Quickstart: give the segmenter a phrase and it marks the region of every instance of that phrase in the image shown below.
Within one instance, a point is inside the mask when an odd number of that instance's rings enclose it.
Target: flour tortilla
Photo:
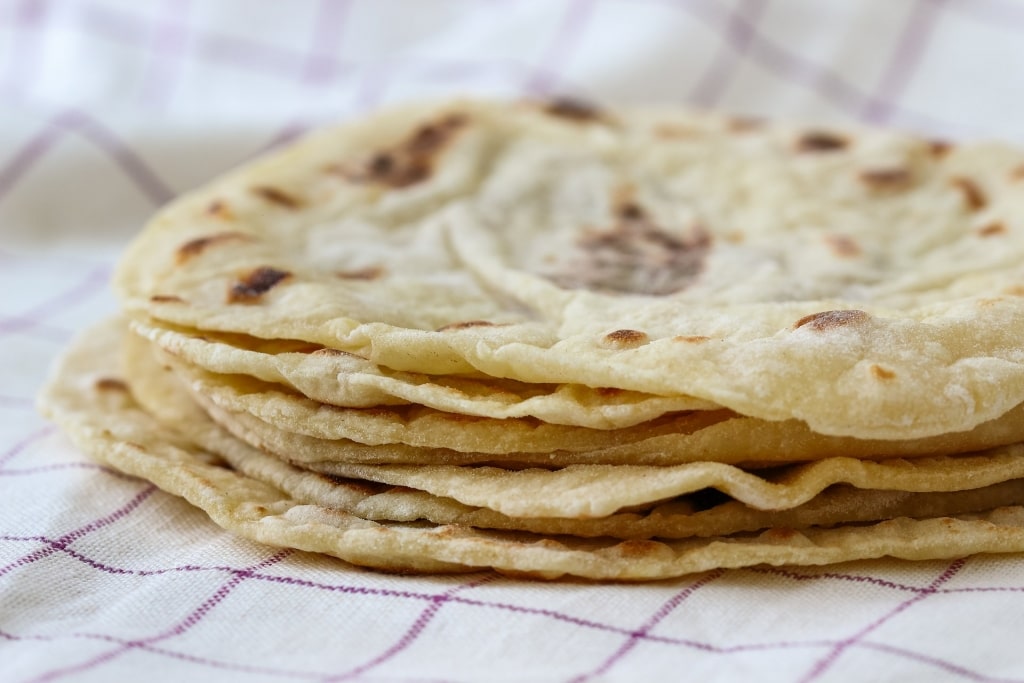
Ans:
[[[1024,477],[1024,445],[1017,444],[980,453],[951,457],[924,457],[911,460],[893,459],[875,463],[841,456],[764,472],[713,462],[698,462],[670,467],[589,465],[572,465],[554,470],[540,469],[511,470],[497,467],[472,467],[430,464],[404,465],[369,465],[340,462],[304,464],[306,469],[351,479],[359,479],[421,490],[471,506],[490,509],[508,516],[521,518],[544,517],[586,519],[606,517],[625,508],[650,504],[712,487],[758,510],[785,510],[804,504],[835,483],[849,483],[859,488],[921,492],[973,489]],[[147,344],[134,336],[127,340],[128,374],[133,377],[160,376],[146,361]],[[172,402],[174,387],[165,384],[155,391],[165,404]],[[198,418],[186,414],[180,422],[185,425]],[[187,399],[177,398],[176,403],[186,402],[185,410],[194,411]],[[153,410],[168,410],[157,406],[154,396]]]
[[[424,520],[435,523],[548,534],[629,539],[707,537],[778,527],[798,529],[854,522],[875,521],[899,516],[924,517],[962,513],[1024,502],[1024,478],[973,490],[941,494],[892,491],[865,491],[846,486],[831,487],[801,506],[785,511],[759,511],[737,502],[721,502],[705,509],[698,498],[682,497],[650,508],[618,513],[599,519],[518,518],[407,488],[325,476],[287,464],[235,438],[216,425],[191,398],[172,373],[157,362],[151,348],[135,335],[125,336],[122,360],[124,375],[132,378],[130,390],[143,409],[164,425],[185,433],[204,449],[223,457],[235,470],[280,489],[299,502],[346,511],[374,521],[414,522]]]
[[[395,571],[456,572],[490,567],[519,576],[554,578],[567,575],[604,580],[655,580],[713,569],[763,564],[822,564],[887,556],[915,559],[947,558],[982,552],[1012,552],[1024,550],[1024,507],[1006,507],[983,513],[919,520],[900,518],[874,524],[801,531],[777,529],[758,534],[675,541],[617,541],[486,531],[451,525],[375,523],[338,510],[300,503],[274,487],[238,473],[151,418],[133,399],[125,382],[112,373],[110,348],[117,345],[118,324],[87,331],[73,343],[40,395],[41,406],[83,450],[114,468],[145,479],[203,509],[217,524],[241,536],[269,544],[326,553],[357,564]]]
[[[530,419],[494,420],[461,416],[418,406],[382,406],[369,410],[349,410],[326,406],[276,386],[241,375],[217,375],[163,354],[161,360],[175,369],[193,393],[216,420],[245,440],[295,461],[341,461],[371,463],[428,463],[465,464],[499,460],[509,464],[549,464],[673,465],[707,461],[734,464],[799,462],[841,456],[863,459],[949,455],[1015,443],[1024,439],[1024,404],[967,432],[900,441],[868,440],[820,435],[797,420],[774,422],[738,416],[728,411],[704,411],[666,415],[641,425],[614,430],[596,430],[543,423]],[[361,444],[389,448],[362,448]]]
[[[126,310],[175,325],[276,339],[296,339],[356,353],[383,367],[432,375],[475,373],[533,383],[577,384],[704,400],[762,420],[803,419],[815,433],[873,439],[913,439],[972,429],[1024,402],[1024,352],[1019,343],[1024,312],[1024,194],[1019,190],[1024,153],[996,143],[947,147],[905,135],[868,130],[824,131],[775,124],[737,129],[726,119],[678,112],[619,111],[567,116],[562,108],[500,102],[456,102],[394,109],[309,138],[180,199],[156,216],[126,253],[118,269],[117,288]]]
[[[449,413],[499,419],[532,417],[549,424],[611,429],[633,426],[669,413],[719,408],[709,402],[683,397],[668,397],[611,389],[595,389],[581,385],[529,384],[507,380],[454,376],[432,376],[387,370],[358,356],[298,342],[174,329],[149,321],[135,321],[132,329],[183,361],[213,373],[244,375],[288,387],[317,402],[344,407],[363,408],[413,404]]]

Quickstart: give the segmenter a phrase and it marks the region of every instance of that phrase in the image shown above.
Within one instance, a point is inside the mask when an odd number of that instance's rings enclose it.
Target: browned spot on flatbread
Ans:
[[[469,320],[471,321],[466,321],[451,323],[443,326],[437,329],[438,332],[445,331],[466,329],[476,327],[493,327],[497,326],[495,323],[483,320]]]
[[[115,378],[109,378],[105,377],[97,380],[94,385],[96,390],[103,391],[111,391],[128,392],[130,387],[122,380]]]
[[[699,335],[679,335],[672,338],[676,342],[690,343],[697,344],[706,342],[710,340],[710,337]]]
[[[225,201],[219,199],[211,202],[206,209],[206,213],[221,219],[230,221],[235,219],[235,216],[233,212]]]
[[[599,387],[595,389],[597,394],[604,397],[614,397],[620,395],[625,391],[623,389],[612,387]]]
[[[838,234],[824,236],[825,241],[832,253],[841,258],[854,258],[862,254],[861,248],[857,241],[849,236]]]
[[[1003,290],[1006,294],[1013,296],[1019,296],[1024,297],[1024,284],[1015,284],[1007,287]]]
[[[302,205],[302,201],[293,195],[273,186],[256,186],[251,188],[251,192],[269,202],[288,209],[293,210],[299,209]]]
[[[560,287],[623,294],[667,295],[683,290],[695,281],[704,270],[706,257],[712,246],[711,237],[701,225],[693,225],[686,234],[671,233],[657,225],[640,204],[632,199],[632,191],[628,188],[617,191],[614,197],[615,223],[606,230],[586,229],[577,237],[576,248],[564,258],[557,258],[549,271],[541,273]]]
[[[451,113],[437,120],[422,125],[393,147],[376,152],[365,161],[354,168],[342,166],[332,166],[329,170],[339,173],[351,181],[361,183],[375,183],[398,189],[407,187],[428,179],[432,174],[437,158],[460,131],[468,125],[469,119],[465,114]]]
[[[984,191],[971,179],[963,177],[955,177],[950,180],[951,185],[962,193],[965,204],[970,210],[975,211],[981,210],[987,205],[988,201]]]
[[[800,152],[830,152],[842,150],[848,146],[849,142],[845,137],[834,133],[823,131],[808,131],[799,137],[796,142],[796,149]]]
[[[587,123],[600,121],[605,117],[599,108],[589,103],[577,99],[564,97],[555,99],[543,105],[543,110],[550,115],[577,122]]]
[[[734,116],[729,119],[728,126],[731,131],[741,133],[756,130],[764,126],[764,119],[752,116]]]
[[[611,348],[623,350],[636,348],[649,342],[649,337],[645,332],[631,329],[620,329],[607,334],[601,339],[604,346]]]
[[[699,132],[693,127],[670,123],[658,124],[654,129],[654,134],[658,137],[668,139],[685,139],[694,137]]]
[[[784,527],[778,527],[767,530],[760,535],[761,539],[772,542],[788,542],[799,536],[801,534],[793,529]]]
[[[860,172],[859,179],[869,189],[875,192],[893,192],[907,189],[912,184],[913,176],[909,168],[899,167],[895,168],[886,168],[866,169]]]
[[[871,316],[863,310],[834,310],[821,312],[805,316],[795,323],[794,329],[806,326],[813,330],[820,332],[856,324],[867,320]]]
[[[154,295],[149,298],[152,303],[185,303],[185,301],[180,297],[173,295]]]
[[[231,242],[250,241],[254,238],[250,234],[234,231],[229,231],[206,236],[193,239],[179,246],[175,255],[176,263],[180,265],[202,253],[213,246]]]
[[[258,302],[264,294],[281,282],[291,277],[291,273],[271,267],[265,266],[253,270],[239,278],[229,289],[227,299],[228,303],[242,303],[249,304]]]
[[[635,539],[625,541],[615,546],[615,549],[620,556],[627,558],[633,558],[638,559],[652,556],[664,550],[665,546],[659,542],[643,539]]]
[[[1016,167],[1010,172],[1010,179],[1017,181],[1024,180],[1024,164]]]
[[[997,221],[989,223],[977,229],[977,234],[981,237],[990,237],[1005,234],[1008,232],[1006,225],[1002,222]]]
[[[354,270],[342,271],[338,271],[334,274],[341,279],[356,280],[363,280],[367,281],[377,279],[382,276],[385,271],[383,267],[377,266],[372,266]]]
[[[928,143],[929,152],[935,157],[940,159],[946,156],[952,149],[954,145],[948,141],[942,140],[933,140]]]
[[[880,380],[890,380],[896,377],[896,373],[892,370],[877,364],[872,364],[870,367],[871,374],[876,378]]]

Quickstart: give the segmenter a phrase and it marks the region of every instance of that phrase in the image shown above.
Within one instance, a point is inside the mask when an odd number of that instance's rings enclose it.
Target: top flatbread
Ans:
[[[774,125],[737,127],[726,120],[677,112],[597,112],[578,107],[461,102],[399,109],[317,135],[184,197],[159,214],[127,252],[116,281],[128,311],[181,326],[299,340],[357,353],[380,366],[435,375],[475,372],[528,382],[567,383],[702,399],[760,419],[804,419],[816,433],[903,440],[970,429],[1024,401],[1024,295],[1024,153],[1004,146],[982,144],[950,148],[907,136],[873,131],[833,132]]]

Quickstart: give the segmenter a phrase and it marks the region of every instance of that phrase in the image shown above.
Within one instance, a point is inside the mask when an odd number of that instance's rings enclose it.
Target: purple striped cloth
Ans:
[[[372,681],[903,680],[1024,681],[1024,557],[977,557],[949,562],[864,562],[820,569],[753,569],[711,573],[653,585],[518,582],[489,573],[455,577],[400,577],[365,571],[331,560],[233,539],[183,502],[86,459],[34,412],[33,398],[50,362],[77,329],[115,309],[105,284],[120,249],[156,207],[176,194],[315,125],[393,101],[454,93],[573,96],[605,103],[689,103],[742,114],[891,125],[945,138],[995,136],[1024,142],[1024,4],[1009,0],[923,0],[829,3],[807,0],[157,0],[0,0],[0,681]]]

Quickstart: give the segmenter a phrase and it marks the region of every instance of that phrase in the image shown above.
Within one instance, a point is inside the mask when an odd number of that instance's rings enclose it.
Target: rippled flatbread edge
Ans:
[[[533,534],[483,531],[455,525],[391,524],[373,522],[341,511],[300,503],[273,487],[232,470],[149,417],[135,406],[125,383],[98,373],[94,354],[104,335],[85,333],[68,351],[40,396],[40,404],[81,449],[116,469],[145,479],[205,511],[215,523],[239,535],[263,543],[328,554],[359,565],[394,571],[452,572],[486,568],[538,578],[555,578],[566,575],[603,580],[657,580],[711,569],[757,565],[813,565],[887,556],[909,559],[949,558],[984,552],[1018,552],[1024,550],[1024,507],[1012,506],[977,514],[919,520],[900,518],[875,524],[801,531],[774,529],[759,534],[665,542],[647,540],[615,541],[541,537]]]

